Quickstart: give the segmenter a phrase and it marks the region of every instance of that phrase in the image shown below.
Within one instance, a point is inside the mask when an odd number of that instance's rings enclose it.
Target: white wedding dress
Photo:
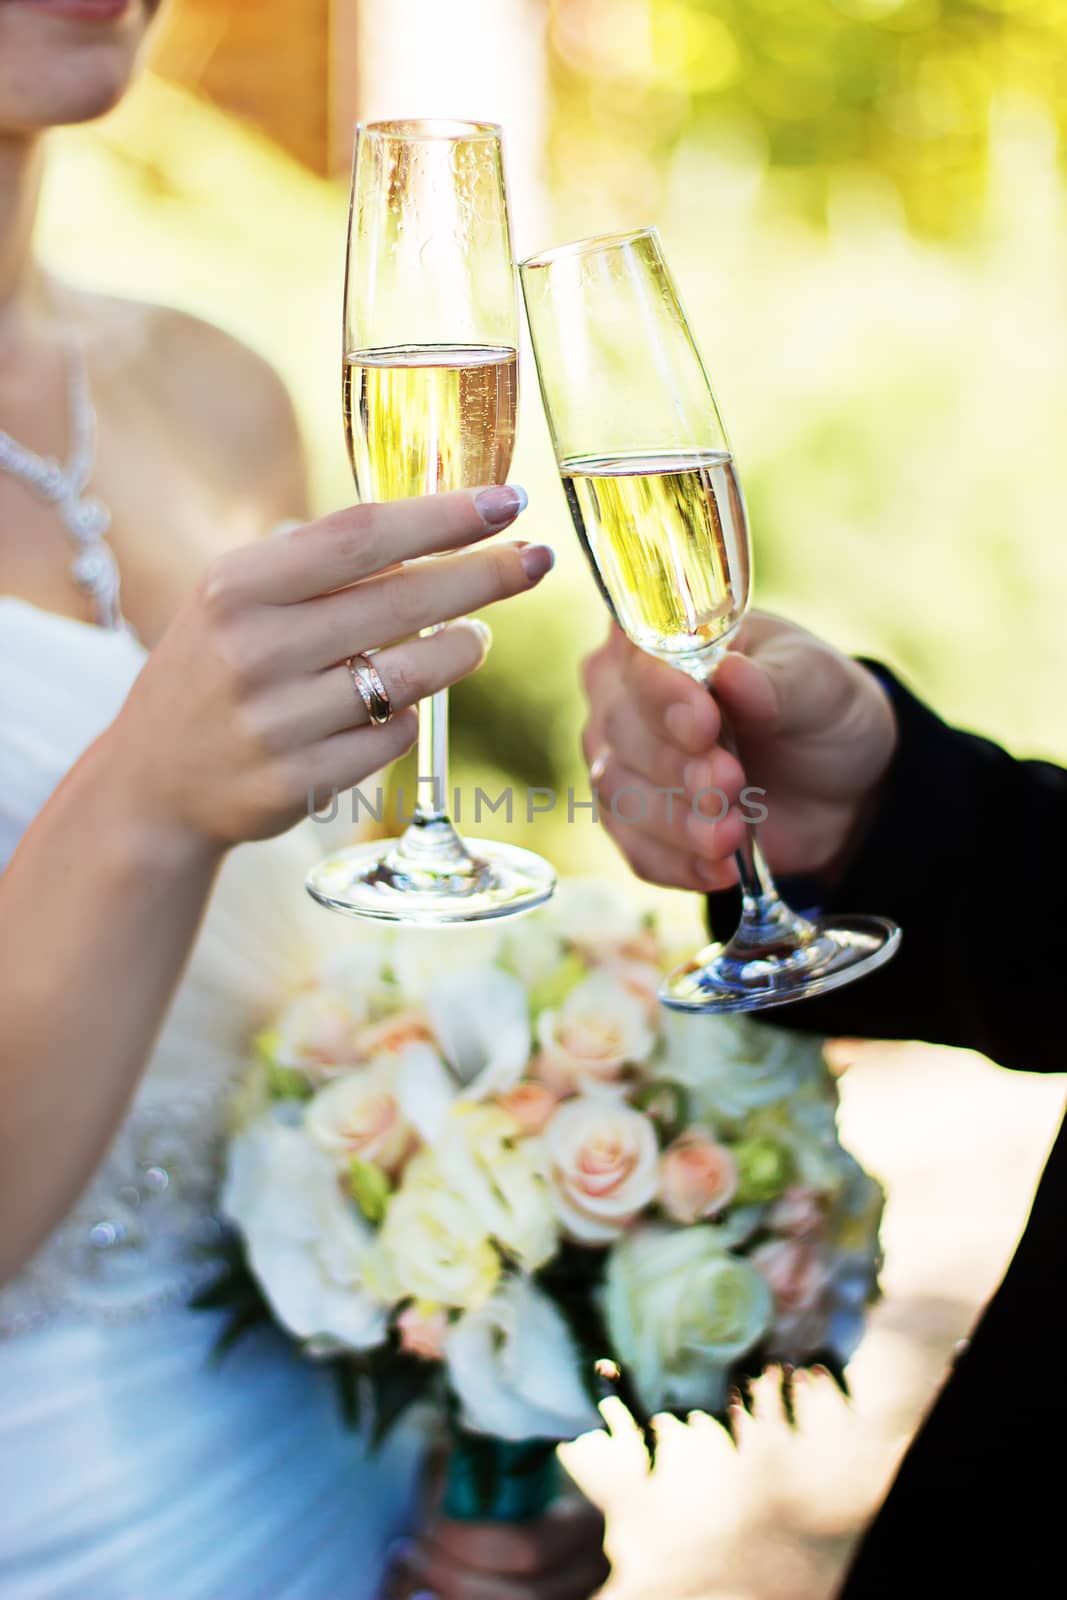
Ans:
[[[420,1452],[416,1430],[402,1431],[374,1458],[342,1423],[329,1372],[296,1355],[281,1335],[264,1327],[240,1342],[220,1366],[209,1362],[221,1315],[187,1308],[204,1260],[198,1248],[213,1240],[225,1093],[245,1062],[248,1039],[311,950],[341,936],[338,922],[306,900],[302,873],[325,845],[316,825],[308,822],[280,840],[239,848],[228,857],[188,967],[132,1106],[106,1159],[59,1229],[18,1276],[0,1290],[0,1597],[9,1600],[365,1600],[378,1594],[388,1546],[409,1524]],[[13,598],[0,596],[0,870],[62,775],[118,711],[145,657],[134,638],[54,615]],[[113,989],[100,1003],[121,1005],[128,974],[115,972]]]

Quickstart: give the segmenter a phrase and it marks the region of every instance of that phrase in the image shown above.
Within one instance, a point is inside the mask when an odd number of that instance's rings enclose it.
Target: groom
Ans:
[[[1045,762],[1017,761],[983,739],[949,728],[881,667],[852,661],[796,626],[755,613],[715,677],[715,700],[682,674],[640,653],[616,632],[586,665],[591,714],[584,742],[606,825],[637,872],[655,882],[710,891],[709,914],[715,937],[728,937],[739,914],[730,856],[738,830],[658,803],[671,786],[694,793],[713,784],[736,796],[744,781],[764,787],[769,815],[760,840],[791,904],[876,908],[904,927],[903,947],[894,962],[864,982],[772,1015],[775,1023],[832,1034],[926,1040],[979,1050],[1008,1068],[1067,1071],[1061,1000],[1067,984],[1067,772]],[[1053,1592],[1063,1563],[1064,1440],[1067,1435],[1067,1293],[1067,1122],[1052,1150],[1017,1252],[905,1458],[887,1498],[861,1542],[841,1591],[842,1600],[879,1596],[954,1597]],[[612,794],[636,786],[646,793],[641,824],[623,823],[610,812]],[[744,769],[719,745],[720,706],[736,732]]]

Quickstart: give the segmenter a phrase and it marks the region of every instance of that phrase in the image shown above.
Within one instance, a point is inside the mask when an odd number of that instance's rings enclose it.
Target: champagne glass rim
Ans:
[[[519,262],[520,271],[533,270],[552,265],[556,260],[611,249],[649,239],[659,248],[658,228],[653,224],[633,229],[591,236],[552,247],[536,253]]]
[[[441,117],[418,117],[380,120],[356,123],[356,138],[368,137],[378,139],[404,141],[439,141],[457,143],[478,140],[501,140],[502,126],[494,122]]]

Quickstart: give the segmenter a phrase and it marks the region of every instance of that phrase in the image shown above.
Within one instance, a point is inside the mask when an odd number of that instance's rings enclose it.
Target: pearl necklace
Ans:
[[[96,419],[90,392],[87,367],[80,339],[72,331],[67,341],[71,455],[65,467],[57,459],[36,454],[0,428],[0,467],[45,501],[55,505],[77,550],[70,570],[75,583],[91,598],[96,624],[107,629],[131,631],[120,607],[120,577],[115,556],[105,537],[112,521],[108,510],[99,499],[85,492],[92,474],[96,449]]]

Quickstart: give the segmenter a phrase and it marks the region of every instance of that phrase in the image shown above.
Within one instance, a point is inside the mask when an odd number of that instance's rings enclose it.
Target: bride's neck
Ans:
[[[17,339],[28,315],[39,300],[41,275],[32,253],[32,236],[39,195],[42,160],[42,140],[38,137],[22,137],[0,133],[0,360]]]

